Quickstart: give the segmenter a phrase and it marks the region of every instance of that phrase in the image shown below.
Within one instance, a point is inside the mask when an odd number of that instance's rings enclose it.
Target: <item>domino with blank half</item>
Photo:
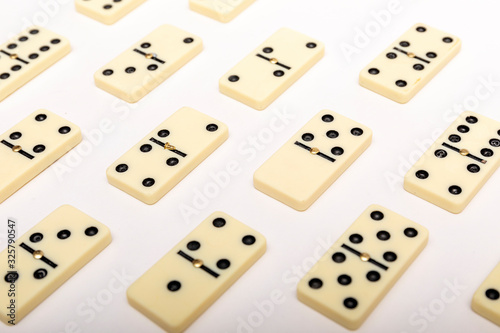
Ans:
[[[323,110],[317,114],[254,173],[254,185],[256,189],[297,210],[302,211],[310,207],[359,156],[364,152],[371,143],[372,131],[367,127],[335,112],[328,110]]]

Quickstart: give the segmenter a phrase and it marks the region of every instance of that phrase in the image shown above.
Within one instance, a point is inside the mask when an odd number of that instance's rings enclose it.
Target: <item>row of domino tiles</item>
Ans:
[[[297,291],[299,300],[346,327],[354,329],[360,326],[383,297],[425,246],[428,237],[426,229],[380,206],[371,206],[347,231],[299,284]],[[169,332],[182,332],[266,251],[264,237],[226,214],[217,211],[205,221],[130,287],[127,295],[131,305]],[[322,110],[255,172],[254,179],[255,188],[298,210],[305,210],[343,173],[370,144],[372,134],[369,128],[332,111]],[[5,316],[3,322],[13,323],[21,319],[94,256],[110,243],[111,237],[108,229],[72,207],[63,206],[17,241],[22,256],[28,256],[19,267],[9,266],[9,248],[0,254],[0,265],[4,266],[4,281],[14,290],[33,290],[25,300],[20,295],[11,317]],[[108,168],[107,175],[110,183],[138,199],[151,204],[157,201],[179,182],[204,159],[228,138],[228,129],[223,123],[191,108],[181,108]],[[409,172],[405,180],[406,189],[446,209],[463,209],[499,165],[498,152],[494,152],[500,145],[500,123],[472,112],[465,112],[443,134]],[[82,140],[79,127],[47,110],[38,110],[3,135],[0,154],[2,158],[0,191],[2,201]],[[499,318],[498,292],[492,285],[496,272],[475,295],[473,306],[476,311],[495,322]],[[330,283],[328,277],[337,275],[337,283]],[[450,185],[455,179],[461,179],[461,185]],[[228,245],[232,251],[218,252]],[[214,232],[214,230],[228,230],[229,234]],[[5,301],[9,305],[12,298],[5,295]],[[155,297],[163,292],[166,297]],[[297,179],[296,174],[307,175]]]
[[[219,88],[222,93],[258,110],[262,110],[266,108],[323,57],[325,48],[322,42],[296,31],[283,27],[265,41],[220,79]],[[459,38],[423,24],[418,23],[412,27],[365,68],[361,72],[359,79],[361,85],[380,94],[400,103],[406,103],[436,75],[460,50],[461,42]],[[201,52],[203,47],[201,38],[171,25],[162,25],[154,31],[97,71],[94,76],[96,86],[130,103],[137,102]],[[38,27],[32,27],[0,46],[0,102],[9,95],[70,52],[70,44],[67,39],[48,30]]]
[[[428,240],[428,231],[422,226],[381,206],[372,205],[358,218],[299,282],[297,288],[297,299],[348,329],[358,329],[382,299],[424,248]],[[130,305],[168,332],[182,332],[187,328],[266,252],[266,241],[263,235],[223,212],[214,212],[182,240],[128,288],[127,297]],[[0,294],[0,304],[5,305],[9,312],[0,312],[0,320],[9,325],[17,324],[55,290],[111,243],[111,231],[103,224],[71,206],[65,205],[57,209],[16,241],[9,244],[9,248],[0,253],[0,265],[5,284],[10,292]],[[472,305],[474,311],[500,325],[499,281],[500,263],[480,286],[474,295]],[[9,263],[8,256],[17,248],[16,257],[23,264]]]
[[[328,110],[322,110],[309,121],[254,173],[254,184],[257,189],[299,211],[304,211],[312,205],[371,144],[372,132],[369,128],[338,113]],[[156,127],[108,168],[107,175],[109,183],[147,204],[153,204],[158,201],[222,144],[229,137],[227,125],[190,107],[183,107]],[[453,213],[461,213],[500,165],[500,123],[474,112],[464,112],[434,143],[407,173],[404,183],[405,190]],[[6,199],[83,140],[78,126],[47,110],[38,110],[10,129],[0,137],[0,156],[3,162],[0,166],[0,203]]]

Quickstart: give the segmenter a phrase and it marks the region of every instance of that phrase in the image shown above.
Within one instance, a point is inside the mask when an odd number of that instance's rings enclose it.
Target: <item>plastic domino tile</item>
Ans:
[[[407,173],[404,180],[404,186],[405,190],[444,209],[454,213],[461,213],[500,165],[500,122],[488,118],[473,112],[464,112],[456,120],[436,141],[424,154]]]
[[[147,0],[75,0],[75,7],[77,11],[89,17],[102,23],[110,25],[116,22],[132,11]]]
[[[500,264],[498,264],[476,291],[473,296],[471,306],[474,311],[485,318],[500,326]]]
[[[127,292],[128,301],[136,309],[165,330],[171,333],[182,332],[193,322],[266,252],[266,240],[262,235],[223,212],[215,212],[205,220],[134,283],[130,287]]]
[[[0,296],[0,304],[3,309],[8,309],[0,311],[0,320],[9,325],[16,324],[21,320],[99,253],[111,243],[111,235],[109,229],[104,225],[70,205],[66,205],[58,208],[25,234],[18,239],[0,254],[0,261],[2,292]],[[89,275],[89,284],[93,277]],[[7,289],[13,290],[7,294]]]
[[[224,23],[226,23],[232,20],[252,4],[256,0],[189,0],[189,5],[190,9],[201,14]]]
[[[37,110],[5,133],[0,136],[0,178],[0,203],[5,200],[74,147],[83,140],[80,128],[63,118],[47,110]]]
[[[377,58],[361,71],[359,78],[360,85],[399,103],[405,103],[410,100],[458,53],[461,47],[461,40],[457,37],[424,24],[418,23],[411,28],[380,54]]]
[[[170,25],[162,25],[126,51],[97,71],[94,76],[96,86],[113,95],[130,103],[135,103],[153,90],[203,50],[202,39],[190,33]]]
[[[302,211],[310,207],[354,161],[367,149],[371,142],[372,132],[369,128],[330,110],[323,110],[316,115],[256,171],[254,175],[254,184],[255,188],[297,210]]]
[[[71,51],[71,47],[69,41],[65,38],[46,29],[41,27],[31,27],[0,46],[0,102],[8,96],[38,75],[57,62]]]
[[[184,107],[175,113],[151,132],[143,139],[108,168],[107,175],[109,183],[147,204],[154,204],[169,191],[225,141],[228,136],[228,130],[226,125],[219,121],[191,108]]]
[[[428,243],[428,231],[422,226],[378,205],[372,205],[359,217],[298,284],[297,295],[299,300],[312,308],[345,327],[353,330],[359,328],[369,315]]]
[[[303,34],[284,27],[274,34],[221,78],[219,82],[220,92],[257,110],[263,110],[268,106],[319,61],[324,56],[324,43]]]

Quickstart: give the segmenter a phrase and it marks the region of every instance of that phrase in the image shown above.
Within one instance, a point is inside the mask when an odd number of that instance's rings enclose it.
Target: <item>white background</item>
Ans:
[[[27,0],[0,2],[0,41],[20,32],[28,22],[36,22],[71,39],[73,52],[0,103],[0,134],[37,109],[46,108],[78,124],[87,136],[103,121],[111,123],[113,128],[88,150],[81,150],[86,156],[52,166],[0,205],[0,242],[4,248],[7,217],[17,218],[20,236],[63,203],[73,205],[112,228],[113,243],[47,299],[13,329],[0,325],[1,332],[161,332],[160,328],[127,304],[124,288],[141,275],[209,214],[221,209],[266,235],[269,251],[189,328],[187,332],[343,332],[347,330],[296,300],[295,287],[299,276],[320,256],[371,203],[381,204],[427,227],[431,233],[428,246],[373,312],[358,332],[496,332],[499,328],[470,310],[473,292],[500,260],[499,190],[500,172],[495,174],[461,215],[453,215],[402,190],[402,176],[433,138],[452,123],[460,109],[472,109],[499,121],[500,89],[498,0],[459,1],[443,0],[396,1],[394,14],[384,17],[384,28],[375,21],[373,14],[394,6],[387,0],[310,0],[259,0],[228,25],[189,11],[187,0],[150,0],[111,27],[76,13],[72,0],[44,1]],[[298,212],[253,189],[252,173],[312,116],[324,108],[337,111],[374,129],[373,145],[305,212]],[[228,124],[230,139],[156,204],[150,207],[106,183],[105,169],[154,127],[182,106],[191,106]],[[218,78],[283,25],[326,42],[326,56],[264,112],[257,111],[218,93]],[[409,103],[403,106],[358,86],[359,71],[408,28],[420,21],[463,38],[463,50]],[[92,76],[96,70],[163,23],[169,23],[203,37],[204,51],[137,104],[129,105],[95,87]],[[211,174],[223,171],[232,159],[239,163],[241,172],[209,199],[196,209],[192,200],[212,182]],[[278,112],[293,116],[274,133],[269,127]],[[249,141],[260,136],[259,150],[251,154]],[[346,45],[357,46],[357,52],[348,57],[341,51]],[[190,206],[197,213],[187,217],[178,208]],[[365,41],[355,37],[365,28],[371,33]],[[119,273],[131,276],[120,284],[113,277]],[[71,163],[71,172],[62,174],[57,171]],[[268,305],[274,295],[280,295],[278,304]],[[418,311],[430,308],[427,320]],[[460,289],[449,290],[449,285],[459,283]],[[95,311],[88,305],[95,298]]]

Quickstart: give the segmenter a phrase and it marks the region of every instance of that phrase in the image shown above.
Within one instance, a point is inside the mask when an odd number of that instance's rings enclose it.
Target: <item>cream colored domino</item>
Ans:
[[[181,332],[189,326],[266,252],[266,240],[261,234],[228,215],[222,212],[215,212],[206,219],[141,277],[131,285],[127,292],[128,301],[135,308],[165,330],[171,333]]]
[[[57,62],[71,51],[71,47],[69,41],[65,38],[46,29],[41,27],[31,27],[0,46],[0,101],[1,101],[45,70]]]
[[[200,38],[190,33],[170,25],[163,25],[158,28],[95,73],[94,77],[96,86],[130,103],[135,103],[150,92],[202,51],[203,46]]]
[[[458,53],[461,47],[461,40],[457,37],[424,24],[418,23],[411,28],[385,50],[372,62],[361,71],[359,78],[360,85],[399,103],[406,103],[411,99]]]
[[[372,205],[363,213],[315,265],[298,284],[297,295],[299,300],[348,329],[358,329],[369,315],[427,244],[428,236],[428,231],[422,226],[378,205]]]
[[[178,183],[226,140],[228,136],[228,130],[226,125],[219,121],[191,108],[185,107],[179,110],[162,123],[131,149],[110,166],[107,171],[107,176],[109,183],[127,193],[148,204],[154,204]]]
[[[82,135],[79,127],[63,118],[47,110],[38,110],[23,120],[5,133],[0,136],[0,203],[6,199],[74,147],[82,140]]]
[[[481,285],[475,293],[472,300],[471,306],[474,311],[485,318],[500,326],[500,264],[498,264]]]
[[[454,213],[461,213],[468,204],[500,165],[500,123],[473,112],[464,112],[457,119],[436,141],[424,154],[407,173],[404,180],[404,186],[405,190],[444,209]]]
[[[237,16],[252,4],[256,0],[189,0],[189,5],[190,9],[194,11],[219,21],[225,23],[229,22]]]
[[[263,110],[285,91],[324,56],[324,43],[287,28],[282,28],[274,34],[221,78],[219,82],[219,88],[222,93],[247,105],[258,110]]]
[[[0,320],[7,324],[16,324],[58,288],[106,247],[111,241],[111,235],[109,230],[106,226],[75,208],[67,204],[58,208],[1,253],[0,258],[2,293],[0,293],[0,305],[3,309],[0,313]],[[15,295],[8,295],[7,289],[12,290]],[[11,309],[3,311],[10,305]],[[11,263],[15,267],[8,267]],[[14,304],[14,310],[10,304]]]
[[[85,15],[102,23],[110,25],[116,22],[132,11],[147,0],[75,0],[75,7],[77,11]]]
[[[310,207],[319,197],[367,148],[371,144],[372,132],[369,128],[330,110],[323,110],[316,115],[258,169],[254,175],[254,184],[255,188],[297,210],[302,211]]]

